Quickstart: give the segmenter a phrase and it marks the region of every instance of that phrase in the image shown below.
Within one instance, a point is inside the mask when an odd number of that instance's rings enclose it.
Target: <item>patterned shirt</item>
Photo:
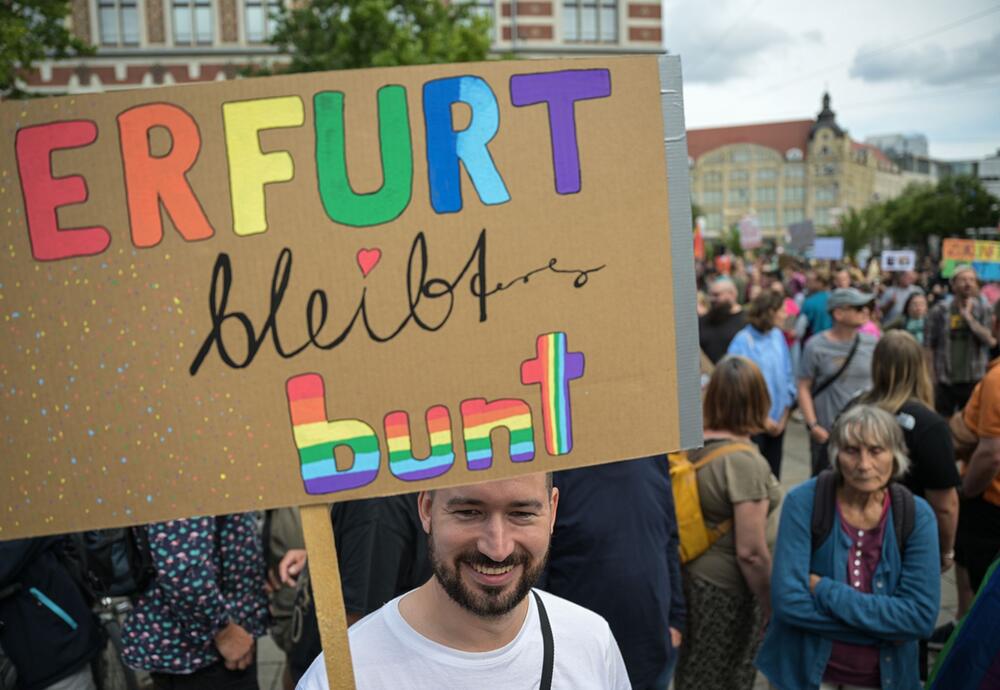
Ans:
[[[977,382],[984,376],[989,355],[989,346],[973,332],[958,311],[957,300],[950,298],[935,306],[926,317],[926,330],[924,344],[932,350],[936,380],[945,384]],[[991,314],[989,308],[978,298],[972,298],[972,315],[977,322],[989,330],[991,325]]]
[[[267,603],[264,587],[264,565],[259,534],[252,513],[193,518],[150,524],[147,528],[156,574],[155,579],[140,597],[123,628],[123,658],[130,667],[147,671],[186,674],[208,667],[222,660],[214,644],[214,636],[231,621],[240,625],[256,638],[266,634]]]

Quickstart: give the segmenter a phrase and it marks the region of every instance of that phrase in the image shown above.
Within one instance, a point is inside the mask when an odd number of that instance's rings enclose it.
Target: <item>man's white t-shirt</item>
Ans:
[[[419,634],[404,620],[399,611],[400,596],[349,628],[349,639],[357,689],[405,688],[409,690],[459,690],[490,687],[530,690],[539,687],[543,662],[543,641],[536,603],[533,596],[528,596],[529,610],[521,630],[510,643],[496,650],[485,652],[464,652],[437,643]],[[576,690],[585,689],[630,690],[631,686],[619,648],[606,621],[595,613],[549,593],[539,591],[552,627],[554,646],[553,690]],[[329,690],[324,658],[321,653],[300,680],[296,690]]]

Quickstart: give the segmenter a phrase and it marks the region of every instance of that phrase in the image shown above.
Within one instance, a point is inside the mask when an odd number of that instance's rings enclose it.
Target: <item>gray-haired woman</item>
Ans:
[[[909,462],[900,428],[891,414],[871,405],[857,405],[840,416],[831,432],[830,455],[832,468],[789,492],[782,511],[772,573],[772,621],[757,660],[757,666],[778,689],[918,687],[918,640],[930,634],[937,617],[940,586],[937,528],[930,506],[894,482],[906,472]]]

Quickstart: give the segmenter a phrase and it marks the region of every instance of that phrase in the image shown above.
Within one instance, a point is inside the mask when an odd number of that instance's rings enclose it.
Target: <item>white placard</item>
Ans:
[[[843,257],[844,245],[844,241],[842,237],[818,237],[815,239],[813,255],[815,259],[832,260],[841,260]]]
[[[914,270],[916,263],[916,254],[914,250],[888,250],[881,253],[881,270],[891,272],[898,272]]]

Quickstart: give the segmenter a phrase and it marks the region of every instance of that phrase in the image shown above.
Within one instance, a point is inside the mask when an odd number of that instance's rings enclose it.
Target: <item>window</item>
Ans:
[[[203,45],[212,43],[214,34],[212,19],[212,8],[210,0],[173,0],[172,13],[174,36],[174,42],[178,45]]]
[[[776,155],[772,150],[762,147],[756,147],[754,150],[754,158],[756,161],[763,162],[774,160]]]
[[[706,219],[706,229],[711,230],[718,231],[722,229],[722,213],[707,213],[705,217]]]
[[[99,0],[98,9],[98,18],[100,38],[100,43],[105,46],[135,46],[139,44],[139,25],[137,5],[136,0]]]
[[[757,187],[755,197],[757,202],[772,202],[776,201],[776,187]]]
[[[785,179],[805,179],[805,167],[802,165],[785,165]]]
[[[727,199],[729,203],[744,203],[749,199],[748,189],[744,187],[729,188]]]
[[[618,11],[617,0],[564,0],[563,7],[563,38],[568,42],[603,43],[617,43],[617,25]]]
[[[830,214],[828,208],[818,208],[815,212],[815,220],[816,224],[822,226],[826,226],[830,225]]]
[[[757,212],[757,217],[758,225],[763,228],[773,228],[776,224],[776,213],[774,209],[765,209]]]
[[[786,225],[802,222],[805,217],[803,208],[791,208],[783,210],[783,220]]]
[[[731,161],[735,163],[748,162],[751,160],[750,151],[744,147],[733,149],[731,156]]]
[[[722,173],[718,170],[705,172],[702,178],[704,183],[722,183]]]
[[[701,193],[700,200],[702,204],[722,204],[722,190],[706,190]]]
[[[786,159],[790,161],[799,161],[803,160],[803,151],[798,148],[790,148],[786,153]]]
[[[830,186],[825,186],[821,187],[817,187],[815,191],[815,200],[818,202],[830,202],[835,201],[836,195],[835,189]]]
[[[749,180],[749,171],[745,169],[735,169],[730,171],[729,179],[732,181],[745,181]]]
[[[777,177],[777,170],[773,168],[762,168],[757,170],[757,174],[756,176],[758,181],[766,181],[775,180]]]
[[[783,200],[787,202],[800,202],[805,200],[806,196],[804,187],[797,186],[795,187],[785,187],[783,195]]]
[[[265,43],[274,32],[276,24],[275,16],[280,12],[282,5],[281,0],[245,0],[245,33],[246,41],[252,43]]]

